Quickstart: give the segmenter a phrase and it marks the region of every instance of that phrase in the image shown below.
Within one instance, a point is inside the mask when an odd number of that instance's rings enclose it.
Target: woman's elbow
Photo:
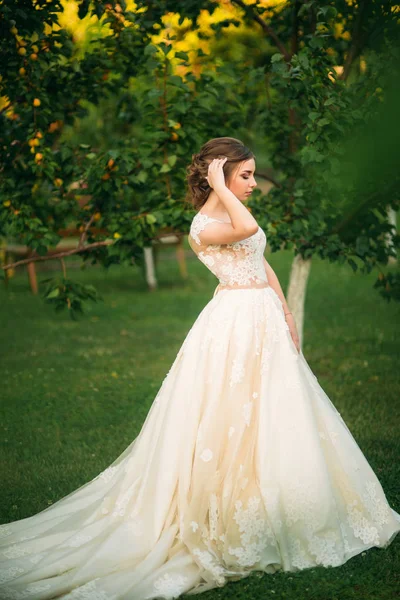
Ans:
[[[246,232],[249,236],[253,235],[257,232],[259,228],[257,224],[255,225],[253,225],[246,227]]]

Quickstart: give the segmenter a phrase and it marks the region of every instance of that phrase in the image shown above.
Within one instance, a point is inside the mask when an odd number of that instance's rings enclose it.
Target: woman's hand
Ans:
[[[289,330],[293,341],[299,353],[300,353],[300,343],[299,336],[297,330],[295,321],[293,315],[289,312],[286,317],[286,321],[289,327]]]
[[[223,166],[228,158],[225,157],[221,159],[213,159],[209,165],[208,170],[208,175],[206,178],[211,188],[215,190],[219,189],[226,186],[225,180],[225,176],[223,170]]]

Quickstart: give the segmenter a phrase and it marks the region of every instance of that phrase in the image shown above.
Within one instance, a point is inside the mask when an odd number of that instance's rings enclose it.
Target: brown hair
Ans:
[[[188,191],[186,197],[186,201],[192,204],[197,211],[204,205],[212,189],[205,178],[208,174],[208,167],[211,161],[216,158],[228,157],[222,169],[228,183],[234,171],[239,163],[256,157],[248,147],[247,147],[238,139],[231,137],[220,137],[211,139],[202,146],[199,153],[192,155],[192,162],[187,168],[187,173],[186,178],[188,186]]]

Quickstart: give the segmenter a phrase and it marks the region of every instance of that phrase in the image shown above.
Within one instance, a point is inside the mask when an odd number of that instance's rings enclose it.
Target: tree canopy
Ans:
[[[396,115],[398,47],[394,44],[398,15],[391,3],[373,1],[321,3],[276,1],[186,2],[81,2],[29,0],[3,1],[0,6],[1,48],[3,59],[0,69],[1,168],[0,236],[25,244],[32,252],[29,261],[45,260],[68,228],[78,230],[79,245],[74,252],[84,260],[109,265],[139,258],[142,248],[166,229],[186,231],[194,211],[184,203],[186,168],[194,152],[209,138],[233,134],[267,155],[277,183],[267,198],[259,193],[248,205],[266,231],[272,250],[290,246],[305,258],[316,254],[326,259],[347,262],[352,268],[381,269],[376,285],[386,297],[400,299],[398,274],[383,269],[400,244],[396,234],[387,245],[387,234],[393,231],[386,217],[387,207],[399,207],[397,145],[391,124]],[[44,296],[59,308],[69,308],[71,316],[81,309],[83,300],[96,298],[96,291],[68,280],[64,263],[60,278],[48,280]],[[101,115],[105,126],[97,131],[94,117]],[[5,274],[15,263],[3,264]],[[377,161],[372,148],[380,147]]]

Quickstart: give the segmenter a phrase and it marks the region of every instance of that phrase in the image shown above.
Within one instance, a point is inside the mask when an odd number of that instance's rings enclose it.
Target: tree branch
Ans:
[[[62,266],[63,272],[63,276],[65,280],[66,278],[66,268],[64,259],[61,256],[60,261]]]
[[[263,30],[274,42],[278,49],[284,57],[287,62],[291,60],[291,55],[286,48],[284,44],[276,33],[257,12],[254,11],[251,6],[246,5],[242,0],[230,0],[235,4],[241,7],[246,13],[250,14],[255,21],[261,26]]]
[[[95,212],[91,217],[89,221],[87,222],[83,232],[82,233],[79,240],[78,247],[78,248],[82,248],[84,243],[86,239],[87,233],[94,219],[95,215]]]
[[[50,260],[64,257],[69,256],[90,250],[97,247],[107,246],[115,243],[111,240],[104,240],[106,241],[96,242],[88,245],[84,247],[78,247],[72,250],[64,251],[60,251],[60,252],[43,256],[39,256],[31,255],[29,258],[5,265],[1,265],[1,268],[6,271],[11,268],[30,263]]]
[[[366,10],[366,7],[370,0],[361,0],[359,4],[358,11],[354,23],[352,34],[352,44],[346,57],[345,63],[343,69],[340,79],[346,81],[352,66],[355,60],[358,56],[362,49],[363,41],[361,33],[362,29],[364,15]]]
[[[299,20],[298,13],[300,8],[299,5],[300,4],[299,0],[295,0],[294,3],[292,15],[292,25],[291,48],[291,55],[297,54],[298,51],[299,35],[298,29],[299,25]]]

